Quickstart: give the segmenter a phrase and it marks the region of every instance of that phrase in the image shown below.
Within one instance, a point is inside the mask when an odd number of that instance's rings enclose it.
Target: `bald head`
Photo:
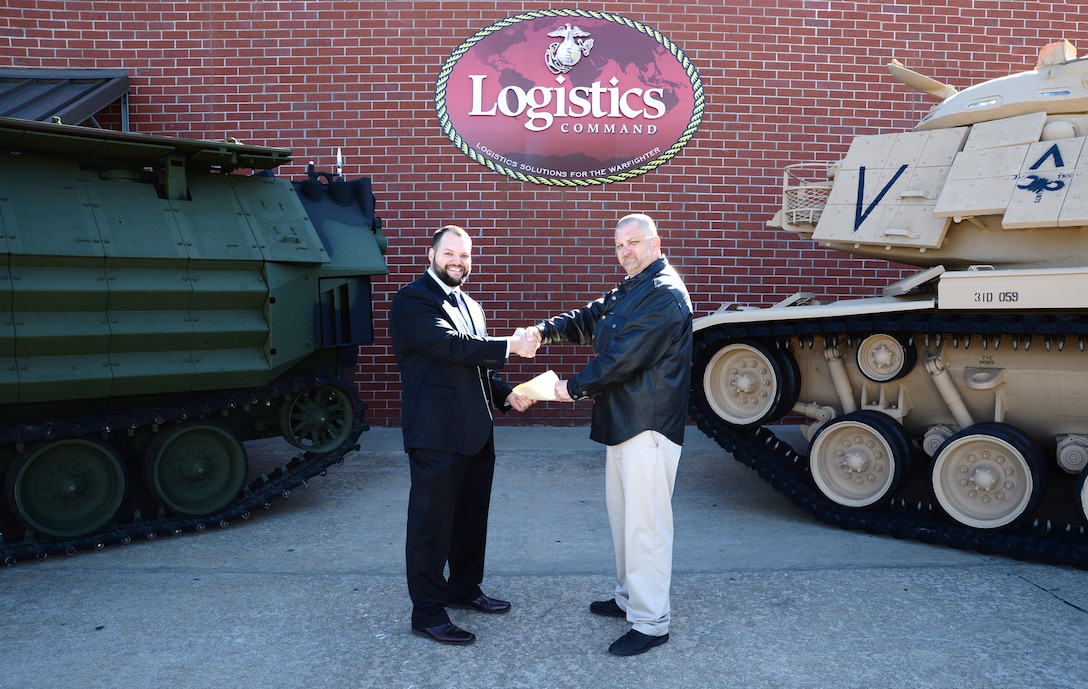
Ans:
[[[615,235],[617,259],[629,277],[636,275],[656,260],[661,257],[660,244],[656,223],[648,215],[637,213],[627,215],[620,219],[616,226]]]

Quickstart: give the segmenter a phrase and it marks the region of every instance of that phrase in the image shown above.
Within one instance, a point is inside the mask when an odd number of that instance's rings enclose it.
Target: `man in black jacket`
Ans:
[[[689,295],[681,279],[662,254],[655,221],[645,214],[631,214],[620,219],[615,230],[616,254],[628,277],[609,293],[577,310],[558,315],[527,330],[534,339],[538,332],[543,344],[561,341],[592,345],[595,357],[574,377],[556,382],[555,395],[562,402],[592,397],[591,439],[606,445],[606,499],[617,565],[617,581],[613,599],[591,603],[590,610],[597,614],[627,618],[633,628],[609,647],[611,653],[622,656],[639,654],[668,641],[673,530],[671,499],[685,429],[692,354],[692,313]]]
[[[483,578],[488,511],[495,461],[492,409],[525,411],[534,401],[516,393],[498,374],[512,354],[532,358],[538,343],[529,342],[521,328],[508,338],[487,337],[483,309],[459,289],[471,272],[471,238],[461,227],[447,224],[435,233],[428,253],[429,267],[422,277],[400,289],[392,300],[390,315],[391,338],[402,381],[402,430],[411,473],[406,542],[406,564],[408,587],[413,604],[412,629],[442,643],[463,644],[474,642],[475,636],[451,623],[445,607],[465,607],[488,613],[506,613],[511,603],[484,595],[480,587]],[[449,579],[443,573],[448,563]]]

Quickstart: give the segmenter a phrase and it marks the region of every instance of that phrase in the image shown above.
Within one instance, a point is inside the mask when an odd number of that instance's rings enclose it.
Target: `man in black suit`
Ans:
[[[443,643],[471,643],[475,636],[451,623],[446,607],[465,607],[488,613],[508,612],[511,603],[486,596],[480,588],[483,576],[488,513],[495,459],[492,409],[526,411],[534,401],[517,393],[497,374],[512,353],[528,359],[535,354],[537,343],[529,341],[523,328],[506,338],[487,337],[483,309],[459,289],[471,273],[471,238],[460,226],[445,225],[434,234],[428,256],[430,265],[423,276],[399,290],[392,302],[390,314],[391,338],[402,381],[402,429],[411,472],[406,544],[407,583],[413,604],[412,630]],[[448,563],[449,579],[443,573]]]

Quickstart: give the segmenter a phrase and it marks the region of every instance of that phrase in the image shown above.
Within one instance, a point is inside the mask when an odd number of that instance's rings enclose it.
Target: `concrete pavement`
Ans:
[[[397,428],[371,429],[345,463],[249,520],[228,527],[0,568],[0,689],[192,688],[503,687],[867,688],[1088,687],[1088,571],[1026,563],[838,529],[812,520],[696,430],[690,427],[674,496],[676,529],[671,640],[633,659],[612,657],[605,648],[629,628],[624,621],[590,615],[587,603],[609,596],[614,566],[603,500],[603,448],[589,441],[587,428],[498,428],[499,457],[492,506],[485,592],[514,602],[511,613],[493,616],[453,609],[452,620],[479,636],[472,647],[445,647],[411,633],[402,559],[409,471]],[[249,447],[254,471],[283,462],[291,450],[269,440]]]

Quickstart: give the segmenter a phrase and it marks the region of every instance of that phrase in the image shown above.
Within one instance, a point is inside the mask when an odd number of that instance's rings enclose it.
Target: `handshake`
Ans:
[[[553,372],[549,370],[528,383],[517,386],[511,396],[527,408],[536,400],[556,400],[566,402],[574,402],[568,391],[568,381],[558,379]],[[526,328],[517,328],[512,336],[508,340],[510,344],[510,352],[524,358],[533,358],[542,343],[542,334],[540,329],[534,326]],[[518,404],[511,404],[520,411],[525,410]],[[546,384],[547,389],[540,387]]]
[[[541,332],[535,325],[528,328],[517,328],[512,336],[506,339],[509,341],[510,353],[525,358],[533,358],[542,342]]]

